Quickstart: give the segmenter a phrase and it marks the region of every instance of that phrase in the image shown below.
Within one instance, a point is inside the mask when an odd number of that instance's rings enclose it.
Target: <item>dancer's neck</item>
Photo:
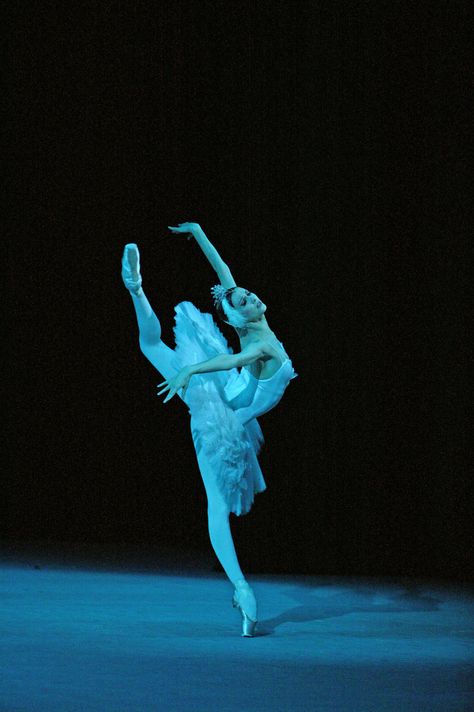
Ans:
[[[258,320],[252,321],[247,322],[245,326],[237,329],[240,338],[255,336],[262,339],[273,335],[273,333],[267,321],[266,317],[262,314]]]

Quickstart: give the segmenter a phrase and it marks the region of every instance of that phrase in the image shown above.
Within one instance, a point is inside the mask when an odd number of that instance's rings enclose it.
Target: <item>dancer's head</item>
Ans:
[[[265,304],[259,300],[257,296],[248,290],[241,287],[233,287],[226,290],[220,288],[215,299],[215,305],[217,313],[220,319],[226,323],[237,328],[243,328],[250,322],[257,322],[261,320],[267,308]]]

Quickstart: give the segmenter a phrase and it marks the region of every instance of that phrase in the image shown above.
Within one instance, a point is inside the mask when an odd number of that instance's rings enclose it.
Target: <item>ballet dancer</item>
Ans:
[[[166,394],[163,403],[167,403],[176,394],[188,406],[192,436],[199,468],[207,496],[208,530],[213,549],[234,589],[232,603],[242,614],[242,637],[253,637],[257,623],[257,604],[254,593],[240,568],[231,533],[229,519],[231,512],[238,516],[245,514],[250,510],[256,494],[265,490],[266,486],[257,458],[264,440],[257,418],[267,412],[279,402],[290,380],[296,377],[291,361],[282,344],[271,330],[265,315],[267,307],[253,292],[237,286],[229,268],[197,223],[184,222],[169,228],[173,233],[186,235],[188,239],[194,238],[217,274],[220,284],[210,288],[219,320],[235,328],[242,350],[235,355],[210,314],[201,312],[189,301],[180,302],[176,307],[174,334],[176,343],[174,351],[161,340],[161,325],[143,290],[138,247],[135,243],[125,245],[122,261],[122,278],[131,296],[137,317],[140,349],[165,380],[158,384],[158,395]]]

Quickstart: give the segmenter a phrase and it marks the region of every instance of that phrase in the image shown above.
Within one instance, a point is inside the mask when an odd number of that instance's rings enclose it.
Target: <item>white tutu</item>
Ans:
[[[184,400],[188,406],[191,417],[191,430],[194,444],[198,457],[202,449],[211,466],[216,483],[231,511],[237,515],[246,514],[251,508],[255,494],[265,490],[266,486],[257,457],[264,441],[263,434],[256,418],[251,419],[243,425],[231,405],[230,391],[234,396],[241,380],[238,368],[192,375]],[[176,344],[173,366],[178,370],[187,365],[204,361],[220,354],[233,354],[232,349],[209,313],[203,313],[187,300],[176,305],[174,333]]]

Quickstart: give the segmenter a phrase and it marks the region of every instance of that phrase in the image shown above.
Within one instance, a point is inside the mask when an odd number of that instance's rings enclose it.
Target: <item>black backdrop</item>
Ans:
[[[173,346],[173,307],[183,299],[211,312],[210,286],[217,280],[196,244],[168,231],[166,226],[189,220],[199,222],[232,270],[238,283],[255,291],[268,304],[268,323],[285,345],[297,372],[279,406],[259,420],[267,442],[259,459],[268,487],[245,518],[230,517],[241,562],[247,570],[340,573],[429,575],[466,579],[472,479],[467,466],[468,402],[466,293],[468,74],[464,35],[468,19],[462,3],[403,10],[389,3],[179,2],[106,2],[15,4],[7,20],[6,131],[8,214],[3,256],[4,318],[5,487],[8,514],[2,520],[3,539],[140,543],[149,548],[161,543],[208,547],[205,494],[194,455],[186,406],[176,397],[164,406],[155,391],[161,377],[139,352],[133,307],[119,275],[123,244],[135,241],[141,250],[144,288],[163,325],[163,340]],[[231,329],[221,326],[235,351],[239,346]]]

